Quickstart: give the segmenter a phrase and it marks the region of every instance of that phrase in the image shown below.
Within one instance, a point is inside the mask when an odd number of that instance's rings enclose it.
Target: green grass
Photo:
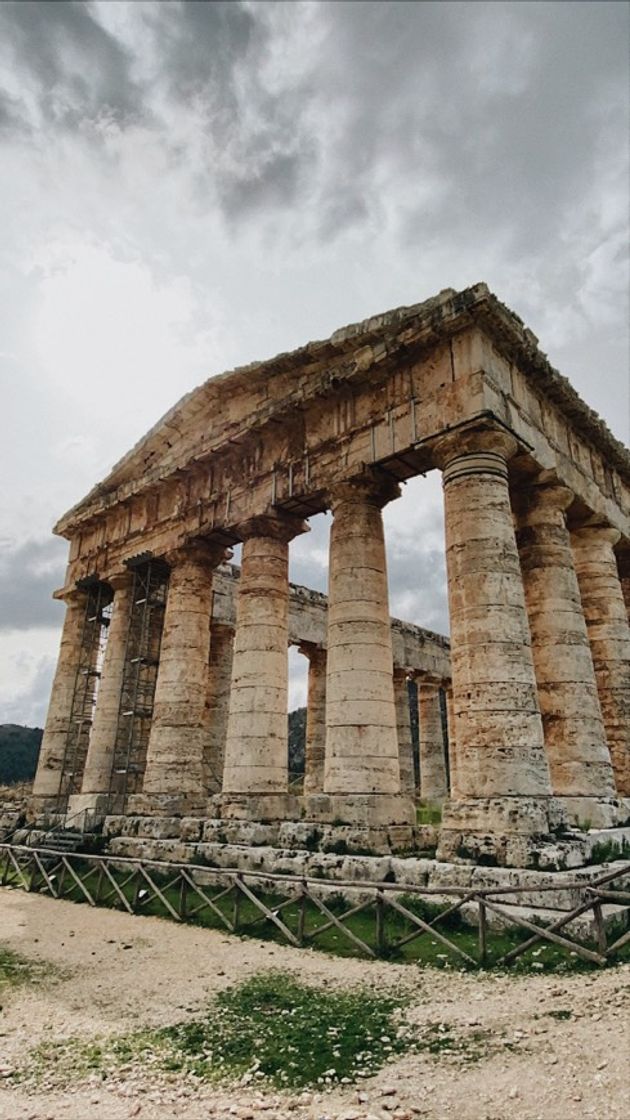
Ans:
[[[440,825],[442,817],[442,810],[440,806],[436,805],[428,805],[424,806],[418,806],[416,810],[416,819],[418,825]]]
[[[377,995],[366,989],[331,990],[308,986],[281,971],[259,974],[218,994],[201,1018],[154,1030],[145,1030],[121,1037],[84,1042],[76,1039],[38,1047],[23,1070],[16,1075],[17,1080],[36,1081],[44,1075],[48,1084],[63,1085],[98,1073],[104,1080],[118,1070],[138,1064],[168,1073],[185,1073],[203,1080],[232,1080],[236,1078],[292,1089],[335,1084],[343,1078],[352,1081],[375,1072],[392,1057],[414,1046],[413,1036],[400,1019],[405,1000],[393,995]]]
[[[56,970],[51,970],[51,964],[30,960],[0,945],[0,992],[11,986],[28,983],[40,983],[47,977],[56,974]]]
[[[460,949],[475,960],[478,956],[478,931],[464,923],[459,912],[437,921],[437,930],[451,941],[455,949],[443,944],[433,932],[427,932],[403,945],[395,944],[415,930],[411,920],[385,906],[383,917],[383,939],[377,950],[375,913],[373,907],[356,915],[343,924],[356,936],[372,948],[378,956],[396,961],[440,968],[472,968],[456,950]],[[599,967],[583,962],[576,954],[549,943],[539,942],[510,966],[510,971],[522,973],[533,971],[568,972]],[[340,956],[361,956],[366,954],[335,926],[312,937],[328,921],[309,899],[304,910],[305,945]],[[285,938],[272,921],[265,918],[250,899],[240,896],[237,934],[285,943]],[[509,930],[499,933],[489,932],[486,967],[493,967],[501,957],[531,936],[524,930]],[[136,896],[136,888],[130,883],[125,884],[125,875],[117,871],[115,877],[128,900],[135,898],[136,912],[159,917],[169,916],[162,902],[147,890],[140,900]],[[290,931],[296,935],[299,927],[299,905],[280,896],[256,890],[257,897],[272,911],[283,905],[280,917]],[[189,890],[188,911],[201,907],[188,921],[207,928],[227,929],[216,913]],[[434,922],[444,906],[438,906],[410,893],[400,899],[409,911],[427,922]],[[121,908],[121,902],[111,895],[111,886],[105,880],[99,885],[96,874],[92,873],[83,877],[89,890],[99,901],[110,892],[110,898],[100,904]],[[166,898],[177,911],[180,903],[180,886],[168,886],[173,877],[150,872]],[[338,918],[352,906],[340,894],[328,897],[325,904]],[[85,902],[80,888],[67,876],[63,883],[62,897],[78,902]],[[234,915],[234,895],[231,891],[216,903],[218,910],[230,921]],[[617,953],[616,961],[630,961],[630,942]],[[205,888],[211,896],[220,890]],[[73,861],[76,871],[80,866],[78,861]]]

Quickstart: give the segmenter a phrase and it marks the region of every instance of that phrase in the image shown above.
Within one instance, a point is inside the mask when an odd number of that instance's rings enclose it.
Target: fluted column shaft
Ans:
[[[331,496],[333,522],[331,530],[329,571],[325,789],[327,794],[400,794],[400,775],[393,680],[393,661],[384,536],[381,507],[388,499],[372,480],[359,479],[339,486]],[[389,493],[389,498],[397,494],[397,488]]]
[[[233,628],[212,622],[211,627],[209,662],[208,666],[203,758],[204,788],[208,793],[218,793],[222,791],[225,748],[227,736],[231,680],[233,663],[234,632]]]
[[[587,817],[585,797],[613,797],[615,789],[612,769],[599,700],[591,652],[564,512],[573,500],[573,493],[560,485],[532,486],[518,498],[516,505],[517,536],[532,642],[532,650],[553,792],[558,795],[581,798],[578,817]]]
[[[401,791],[414,798],[416,789],[409,695],[408,682],[408,674],[404,669],[396,668],[393,675],[397,725],[397,730]]]
[[[306,643],[300,646],[300,650],[309,659],[306,728],[304,786],[304,795],[322,793],[324,786],[325,743],[326,739],[326,665],[327,659],[326,650],[321,647]]]
[[[288,786],[288,606],[289,602],[288,559],[289,540],[305,528],[302,522],[272,516],[257,518],[239,530],[244,540],[237,603],[237,612],[223,785],[224,794],[261,794],[286,793]]]
[[[171,568],[153,710],[142,795],[171,812],[197,811],[204,805],[203,771],[203,746],[212,599],[212,571],[224,558],[224,550],[189,548],[166,556]]]
[[[114,591],[112,612],[101,670],[101,674],[82,785],[81,794],[105,794],[109,791],[116,737],[128,631],[133,592],[133,578],[132,573],[124,572],[107,580]]]
[[[572,532],[571,541],[583,609],[591,648],[603,718],[618,794],[622,796],[630,796],[630,628],[613,547],[620,535],[614,528],[595,527],[582,527]]]
[[[68,734],[80,657],[81,645],[87,600],[86,592],[77,589],[65,595],[66,611],[61,637],[60,647],[33,789],[33,799],[54,799],[59,795],[64,756]]]
[[[428,680],[417,679],[418,697],[420,759],[420,793],[423,801],[443,803],[448,793],[445,757],[445,746],[440,699],[440,687],[438,683]]]
[[[452,684],[449,682],[445,687],[446,710],[447,716],[447,736],[449,792],[451,797],[458,798],[457,771],[457,748]]]
[[[451,638],[453,698],[457,727],[457,794],[460,799],[550,796],[550,786],[521,574],[509,498],[507,461],[517,446],[510,434],[492,430],[462,433],[444,438],[441,449],[445,510],[446,551]]]

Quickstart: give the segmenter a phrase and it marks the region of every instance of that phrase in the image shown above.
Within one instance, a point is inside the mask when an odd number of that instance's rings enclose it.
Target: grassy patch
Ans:
[[[440,825],[442,817],[442,808],[438,805],[417,806],[416,813],[417,825]]]
[[[202,1018],[168,1027],[110,1039],[96,1039],[87,1044],[78,1040],[41,1046],[34,1052],[30,1065],[17,1077],[36,1080],[45,1074],[47,1083],[62,1085],[97,1073],[105,1078],[124,1067],[140,1064],[165,1072],[185,1073],[204,1080],[239,1080],[243,1083],[267,1082],[281,1089],[334,1084],[344,1078],[354,1080],[377,1071],[388,1059],[413,1045],[408,1029],[401,1025],[402,998],[375,995],[369,990],[327,990],[307,986],[280,972],[261,973],[218,994]]]
[[[27,983],[40,983],[52,974],[50,964],[27,959],[7,948],[0,946],[0,992],[10,986]]]
[[[301,910],[299,901],[267,892],[250,883],[250,888],[267,909],[276,913],[293,936],[302,936],[304,946],[341,956],[363,956],[365,952],[344,930],[364,942],[375,955],[388,959],[436,967],[464,969],[478,967],[479,937],[477,929],[464,923],[459,911],[441,918],[440,913],[448,907],[445,902],[438,904],[410,893],[399,898],[409,912],[435,928],[421,932],[411,919],[385,904],[379,936],[375,906],[355,914],[343,923],[343,930],[328,921],[311,899],[307,900]],[[226,890],[219,884],[205,888],[210,896],[215,896],[214,908],[206,903],[187,886],[183,897],[175,868],[172,875],[149,869],[163,896],[177,913],[185,905],[185,921],[205,927],[226,930],[237,917],[237,934],[286,943],[286,938],[273,921],[264,915],[251,898],[240,895],[236,907],[234,891]],[[552,972],[580,971],[599,967],[583,962],[576,953],[547,942],[539,942],[509,966],[511,972],[547,971]],[[160,898],[125,872],[111,868],[112,876],[137,913],[159,917],[169,917],[168,909]],[[531,937],[525,929],[509,929],[502,931],[488,930],[486,967],[495,967],[501,957]],[[74,864],[97,904],[121,908],[120,900],[107,880],[99,879],[97,866],[90,868],[75,860]],[[56,885],[61,897],[80,903],[85,903],[85,897],[73,879],[56,875]],[[326,906],[340,920],[352,906],[339,891],[326,897]],[[629,941],[617,953],[613,963],[630,960]],[[45,888],[40,875],[31,882],[31,890]],[[440,940],[439,934],[449,940],[449,945]],[[615,935],[625,928],[624,919]],[[473,959],[467,962],[461,952]]]
[[[427,1052],[434,1055],[449,1054],[455,1055],[461,1060],[469,1062],[477,1061],[487,1056],[492,1044],[492,1032],[484,1030],[477,1030],[467,1033],[465,1029],[458,1025],[440,1022],[433,1022],[426,1025],[413,1043],[413,1050]]]

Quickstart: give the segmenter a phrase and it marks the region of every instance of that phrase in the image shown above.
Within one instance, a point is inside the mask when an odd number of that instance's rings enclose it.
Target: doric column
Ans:
[[[618,794],[624,797],[630,796],[630,629],[613,547],[620,537],[618,531],[609,527],[590,526],[577,529],[571,533],[571,541],[583,609],[591,648],[603,718]]]
[[[326,728],[326,665],[327,657],[325,648],[309,643],[302,643],[298,649],[309,659],[306,729],[304,785],[304,795],[317,794],[323,792]]]
[[[53,803],[60,793],[63,764],[72,710],[73,701],[80,661],[81,647],[88,594],[82,590],[74,589],[63,594],[66,610],[61,637],[60,648],[40,751],[38,765],[33,787],[33,809],[36,814],[41,809],[54,807]]]
[[[606,827],[614,823],[613,807],[604,800],[614,798],[615,789],[612,769],[599,701],[592,658],[565,516],[574,496],[570,489],[557,485],[531,485],[517,496],[515,505],[517,537],[532,643],[532,650],[553,793],[563,798],[568,817],[575,824],[588,819],[594,825]]]
[[[224,795],[257,795],[259,803],[261,794],[286,794],[288,783],[288,604],[289,600],[288,563],[289,540],[308,528],[294,517],[275,515],[256,517],[238,530],[243,541],[242,564],[238,590],[236,626],[223,784]]]
[[[133,575],[127,571],[108,577],[107,582],[114,591],[112,611],[100,675],[100,679],[81,790],[70,798],[68,806],[68,816],[75,816],[81,809],[92,810],[105,809],[109,791],[116,737],[133,587]]]
[[[398,748],[400,772],[401,792],[415,798],[416,788],[409,694],[408,683],[408,674],[405,669],[396,667],[393,674],[395,706],[396,710]]]
[[[448,788],[445,755],[445,745],[440,696],[440,683],[427,678],[418,677],[417,681],[418,697],[420,772],[420,795],[424,802],[443,803],[448,794]]]
[[[183,548],[167,555],[166,560],[171,568],[154,702],[142,794],[137,804],[149,812],[190,813],[202,810],[205,804],[203,777],[203,747],[209,652],[213,569],[225,559],[225,548],[199,544]]]
[[[444,857],[476,851],[480,845],[494,844],[494,857],[501,862],[528,861],[527,845],[508,845],[509,834],[547,834],[558,818],[551,819],[551,792],[523,588],[509,496],[507,462],[518,446],[513,436],[499,428],[453,432],[439,441],[436,457],[443,467],[443,476],[453,698],[457,727],[457,800],[451,800],[444,814],[440,852]]]
[[[444,683],[447,721],[447,742],[449,795],[454,798],[458,798],[457,773],[457,751],[454,709],[452,683],[449,681]]]
[[[213,622],[211,626],[210,649],[208,669],[203,759],[204,781],[204,789],[210,794],[222,792],[224,759],[227,730],[233,657],[234,631],[232,627]]]
[[[329,794],[399,794],[401,790],[393,680],[393,661],[384,536],[381,509],[388,500],[398,495],[398,487],[367,475],[337,486],[330,498],[333,517],[330,540],[328,618],[325,791]]]

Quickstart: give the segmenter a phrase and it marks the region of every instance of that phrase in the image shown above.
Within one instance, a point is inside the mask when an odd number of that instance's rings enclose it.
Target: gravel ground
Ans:
[[[626,1120],[630,1114],[628,1002],[630,965],[595,973],[553,977],[470,974],[331,957],[311,950],[300,950],[103,909],[95,909],[0,888],[0,944],[55,967],[42,983],[7,989],[0,1019],[0,1075],[22,1064],[27,1050],[44,1040],[112,1034],[189,1019],[201,1012],[213,992],[270,966],[292,972],[306,982],[345,986],[361,982],[381,991],[403,988],[411,994],[410,1020],[420,1027],[437,1022],[452,1025],[463,1044],[460,1052],[420,1053],[397,1058],[376,1076],[326,1092],[286,1094],[243,1086],[200,1086],[179,1075],[136,1074],[76,1085],[66,1090],[0,1086],[1,1120],[94,1120],[291,1120],[441,1120],[455,1116],[460,1120]],[[554,1018],[558,1012],[571,1011],[570,1019]],[[488,1032],[481,1044],[473,1040],[481,1032]]]

